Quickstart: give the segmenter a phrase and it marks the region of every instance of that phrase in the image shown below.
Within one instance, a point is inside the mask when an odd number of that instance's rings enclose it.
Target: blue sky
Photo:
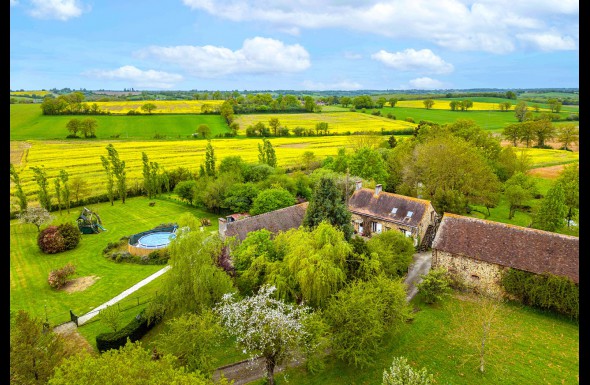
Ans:
[[[35,90],[57,88],[119,90],[133,88],[137,90],[346,90],[372,89],[383,90],[501,88],[579,88],[579,1],[563,0],[272,0],[10,0],[10,89]]]

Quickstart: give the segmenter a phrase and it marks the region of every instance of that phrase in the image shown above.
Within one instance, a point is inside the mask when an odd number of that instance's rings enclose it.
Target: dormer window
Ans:
[[[396,207],[394,207],[393,209],[392,207],[391,214],[395,215],[397,212],[398,208]]]

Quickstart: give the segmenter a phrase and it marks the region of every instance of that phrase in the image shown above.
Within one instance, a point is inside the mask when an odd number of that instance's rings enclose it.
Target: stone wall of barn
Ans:
[[[493,295],[500,296],[504,294],[501,284],[501,276],[506,267],[478,260],[433,249],[432,260],[431,264],[432,268],[443,266],[451,273],[458,277],[470,288],[475,288]]]

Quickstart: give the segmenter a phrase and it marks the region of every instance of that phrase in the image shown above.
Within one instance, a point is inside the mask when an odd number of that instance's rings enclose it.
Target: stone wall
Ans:
[[[490,294],[499,296],[504,294],[501,284],[501,276],[506,267],[481,261],[479,260],[452,254],[438,250],[433,249],[432,262],[432,268],[443,266],[451,273],[462,279],[465,284],[469,287],[478,289],[486,292]]]

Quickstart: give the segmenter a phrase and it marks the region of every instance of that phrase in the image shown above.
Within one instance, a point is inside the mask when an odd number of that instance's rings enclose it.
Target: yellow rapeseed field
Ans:
[[[36,94],[34,95],[44,96],[51,93],[50,91],[34,90],[30,91],[14,91],[10,92],[10,95],[17,96],[27,95],[31,95]]]
[[[483,102],[473,102],[473,106],[468,110],[491,111],[500,111],[499,103]],[[403,101],[398,101],[395,106],[397,107],[416,108],[425,108],[423,100],[405,100]],[[434,104],[430,109],[437,109],[450,110],[449,100],[434,99]],[[540,108],[539,111],[550,111],[544,108]],[[514,105],[509,109],[514,111]]]
[[[385,117],[375,116],[368,113],[348,112],[331,112],[327,113],[311,113],[289,114],[255,114],[239,115],[235,120],[243,131],[249,126],[261,122],[268,127],[270,118],[278,118],[280,125],[288,128],[292,130],[296,127],[301,127],[314,130],[317,123],[324,122],[328,123],[329,132],[341,134],[347,132],[381,132],[382,129],[386,131],[400,131],[414,128],[416,124],[398,120],[393,120]]]
[[[49,192],[54,195],[54,180],[62,168],[68,172],[71,180],[76,177],[81,177],[89,183],[93,195],[105,193],[106,175],[101,162],[100,155],[107,156],[106,146],[111,142],[119,154],[120,159],[126,162],[128,186],[141,185],[143,181],[142,170],[142,152],[146,153],[150,162],[157,162],[161,169],[172,170],[178,167],[184,167],[197,174],[200,165],[204,163],[207,140],[157,141],[114,141],[27,141],[29,148],[16,167],[20,177],[24,191],[32,200],[36,200],[37,185],[33,178],[32,166],[42,166],[46,171],[49,182]],[[303,152],[311,151],[320,159],[337,154],[337,148],[344,147],[351,150],[363,140],[364,136],[352,135],[348,136],[269,138],[275,150],[279,167],[296,167],[301,165]],[[211,141],[217,160],[217,166],[224,157],[239,155],[245,162],[258,163],[258,145],[263,143],[261,138],[250,138],[248,139],[215,139]],[[27,147],[15,141],[10,146]],[[385,140],[388,138],[379,136],[377,140]]]
[[[140,109],[144,104],[149,103],[156,105],[156,109],[152,110],[151,113],[156,114],[171,113],[182,114],[187,113],[198,114],[202,113],[202,106],[206,104],[207,105],[214,109],[218,109],[224,101],[222,100],[183,100],[173,101],[156,100],[152,101],[120,101],[98,102],[86,102],[89,104],[97,104],[101,110],[109,111],[113,114],[127,114],[130,110],[134,110],[138,112],[146,113]]]

